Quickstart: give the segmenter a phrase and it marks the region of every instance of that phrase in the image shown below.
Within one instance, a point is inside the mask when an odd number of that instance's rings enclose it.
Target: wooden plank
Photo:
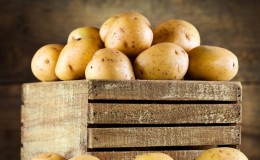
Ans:
[[[87,135],[87,129],[84,127],[87,126],[87,97],[86,95],[87,89],[84,89],[86,82],[78,82],[74,81],[69,83],[65,82],[41,83],[24,84],[22,98],[23,96],[22,117],[23,126],[22,131],[22,145],[23,143],[22,159],[26,160],[33,156],[42,152],[53,152],[62,153],[63,155],[68,154],[79,153],[84,149]]]
[[[168,151],[163,150],[159,151],[132,151],[110,152],[89,152],[90,154],[95,156],[102,160],[132,160],[138,155],[139,155],[152,152],[161,152],[166,154],[172,157],[173,159],[178,160],[193,160],[203,151],[201,150],[194,150],[176,151]]]
[[[60,121],[65,120],[68,122],[72,122],[76,123],[80,122],[82,117],[83,118],[82,120],[87,120],[86,115],[87,112],[86,107],[85,108],[83,107],[87,104],[84,105],[80,103],[75,103],[72,105],[68,105],[60,103],[55,103],[54,101],[50,101],[49,105],[45,105],[41,106],[41,105],[36,106],[32,105],[33,106],[27,105],[23,105],[22,108],[22,112],[21,116],[22,116],[21,120],[24,126],[27,127],[33,127],[33,126],[49,124],[56,122],[62,122]],[[88,121],[84,122],[87,123],[87,122]],[[58,104],[60,105],[55,105]]]
[[[151,127],[129,128],[88,128],[88,142],[87,147],[92,149],[97,148],[106,148],[129,147],[154,147],[159,146],[163,147],[168,146],[185,146],[208,145],[235,145],[240,144],[241,136],[241,130],[239,126],[222,126],[218,127]]]
[[[89,118],[88,123],[95,124],[176,124],[201,123],[205,124],[212,123],[237,123],[241,122],[242,115],[241,113],[242,111],[241,104],[162,104],[142,104],[134,103],[136,104],[122,103],[89,103]]]
[[[86,80],[82,80],[80,81],[69,81],[49,82],[29,83],[23,84],[22,91],[22,100],[25,105],[29,104],[31,105],[35,105],[34,107],[38,105],[50,105],[54,103],[59,107],[59,103],[63,104],[72,105],[72,103],[83,103],[82,99],[77,99],[79,95],[82,98],[86,97],[87,99],[87,82]],[[84,101],[85,105],[87,101]]]
[[[48,124],[44,124],[36,126],[30,127],[22,127],[22,140],[23,144],[24,142],[43,141],[57,139],[64,137],[75,137],[81,138],[85,136],[81,136],[82,132],[82,128],[80,123],[78,124],[74,122],[71,122],[67,121],[63,123],[61,121],[59,122],[55,122]]]
[[[58,153],[62,155],[67,157],[71,157],[74,155],[80,155],[86,152],[85,151],[84,143],[80,141],[79,137],[76,135],[72,137],[70,137],[64,136],[60,138],[47,140],[43,141],[23,142],[23,147],[21,151],[21,158],[25,160],[30,160],[34,156],[44,152],[53,152]]]
[[[79,81],[74,81],[52,82],[24,84],[23,87],[23,98],[24,104],[31,102],[38,101],[42,99],[53,98],[53,96],[59,96],[66,97],[68,102],[76,94],[88,95],[88,98],[92,100],[94,99],[115,100],[165,100],[188,101],[196,100],[197,101],[242,101],[242,88],[240,82],[226,81],[172,81],[166,80],[162,81],[148,80],[120,81],[92,80],[88,81],[84,80],[77,80]]]
[[[120,81],[91,80],[89,83],[89,89],[88,93],[89,99],[93,100],[97,99],[98,100],[102,99],[103,100],[164,100],[187,101],[242,101],[242,92],[241,83],[237,82],[229,81],[183,81],[159,80],[161,81],[153,80],[146,80],[124,81]]]

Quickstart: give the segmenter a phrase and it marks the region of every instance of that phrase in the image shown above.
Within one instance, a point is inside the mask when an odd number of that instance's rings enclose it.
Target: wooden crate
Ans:
[[[23,84],[22,129],[22,148],[21,153],[22,160],[30,160],[31,157],[42,152],[57,152],[69,158],[87,152],[96,156],[103,160],[131,160],[138,154],[149,152],[164,152],[176,159],[181,160],[193,160],[204,149],[219,146],[224,146],[237,147],[241,142],[241,128],[239,124],[242,118],[242,108],[241,104],[242,96],[242,88],[240,82],[178,81],[150,81],[146,80],[122,81],[78,80],[80,81],[70,81],[37,83]]]

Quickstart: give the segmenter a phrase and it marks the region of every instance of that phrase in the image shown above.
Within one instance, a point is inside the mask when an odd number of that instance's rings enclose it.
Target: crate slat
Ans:
[[[142,104],[134,103],[136,104],[122,103],[89,103],[89,118],[88,123],[93,124],[176,124],[199,123],[207,124],[210,123],[237,123],[241,122],[241,104]]]
[[[241,131],[240,126],[235,125],[241,122],[242,108],[241,104],[242,96],[242,90],[241,83],[229,81],[223,82],[195,81],[155,81],[143,80],[127,81],[79,80],[77,81],[45,82],[25,84],[23,85],[21,122],[23,123],[22,132],[22,144],[21,155],[23,160],[31,159],[31,157],[43,152],[56,152],[61,154],[68,158],[88,152],[103,159],[122,160],[129,160],[138,154],[143,153],[149,150],[153,152],[159,151],[165,152],[180,160],[188,159],[190,160],[197,156],[203,147],[222,145],[237,147],[241,141]]]
[[[157,151],[129,151],[127,152],[90,152],[89,154],[96,156],[100,159],[103,160],[132,160],[138,155],[151,152],[159,152]],[[178,160],[193,160],[203,151],[201,150],[189,150],[185,151],[158,151],[164,153],[172,157],[173,159]]]
[[[37,107],[37,105],[55,105],[59,108],[59,105],[68,106],[82,102],[86,103],[88,89],[88,81],[86,80],[80,80],[76,81],[67,81],[49,82],[27,83],[22,85],[22,100],[24,105],[30,105],[33,107]],[[80,99],[80,98],[84,98],[85,99]]]
[[[89,82],[89,90],[88,95],[89,99],[94,100],[100,100],[98,99],[107,100],[164,100],[187,101],[242,101],[242,88],[240,82],[224,81],[183,81],[161,80],[146,80],[124,81],[111,81],[93,80]]]
[[[106,148],[129,147],[145,147],[168,146],[186,146],[209,145],[235,145],[240,144],[240,140],[241,131],[240,126],[219,126],[215,127],[146,127],[124,128],[88,128],[88,148]]]

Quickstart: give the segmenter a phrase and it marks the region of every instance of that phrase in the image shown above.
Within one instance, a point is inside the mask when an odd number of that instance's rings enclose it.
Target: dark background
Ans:
[[[241,0],[153,0],[89,0],[25,0],[0,0],[0,160],[16,160],[20,159],[20,149],[21,145],[20,130],[21,125],[20,121],[21,103],[21,85],[25,83],[37,81],[31,73],[30,64],[33,55],[37,49],[46,44],[51,43],[60,43],[65,44],[68,35],[73,29],[83,26],[92,26],[99,27],[108,17],[123,11],[137,11],[145,15],[151,22],[153,27],[161,21],[173,18],[183,19],[190,22],[196,26],[201,35],[202,44],[213,45],[227,48],[237,55],[240,67],[239,72],[234,80],[242,82],[243,88],[243,111],[242,134],[242,141],[241,150],[248,156],[250,160],[256,160],[260,159],[260,97],[260,1],[256,0],[251,0],[247,1]]]

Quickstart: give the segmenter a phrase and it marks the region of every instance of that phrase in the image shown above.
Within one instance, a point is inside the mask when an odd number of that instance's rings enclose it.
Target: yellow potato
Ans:
[[[95,79],[114,80],[131,80],[135,79],[135,78],[132,65],[128,57],[121,52],[114,49],[111,49],[105,48],[100,50],[95,53],[92,59],[88,64],[85,71],[85,75],[86,79]]]
[[[222,147],[218,148],[213,148],[205,151],[198,156],[195,160],[248,160],[248,158],[240,151],[236,149],[227,147]]]
[[[147,18],[140,14],[136,12],[125,12],[118,14],[107,19],[102,25],[100,29],[100,36],[103,41],[105,41],[105,39],[110,29],[112,24],[120,17],[123,16],[134,15],[138,17],[145,23],[149,26],[151,26],[151,25]]]
[[[119,16],[136,16],[137,17],[146,24],[150,27],[151,27],[151,24],[147,18],[143,15],[137,12],[131,11],[127,12],[124,12],[118,15]]]
[[[189,79],[198,80],[202,80],[221,81],[230,80],[235,77],[238,71],[239,66],[237,57],[231,52],[228,50],[223,48],[212,46],[200,46],[193,49],[189,52],[188,51],[190,63],[189,61],[189,66],[186,77]]]
[[[49,44],[40,48],[35,54],[32,59],[31,64],[31,69],[33,73],[36,78],[42,81],[53,81],[58,80],[58,78],[55,73],[55,69],[58,58],[62,49],[63,49],[64,45],[56,44]]]
[[[101,48],[97,42],[95,40],[83,39],[75,40],[77,39],[72,39],[64,48],[61,52],[59,57],[57,63],[55,70],[56,75],[62,80],[70,80],[83,79],[85,75],[85,69],[88,63],[91,59],[95,52]]]
[[[155,153],[147,153],[136,156],[137,157],[133,160],[173,160],[173,158],[166,154],[158,152],[153,152]]]
[[[103,43],[99,35],[99,29],[94,27],[80,27],[75,29],[69,34],[68,39],[68,43],[72,41],[74,38],[74,40],[87,39],[91,41],[93,41],[97,43],[97,46],[98,44],[101,48],[103,45]]]
[[[56,153],[52,153],[50,152],[48,153],[43,153],[36,156],[31,159],[33,160],[66,160],[64,157]]]
[[[111,26],[114,22],[114,21],[118,19],[119,15],[114,15],[116,16],[113,16],[106,20],[102,25],[100,29],[100,32],[99,33],[102,40],[103,41],[105,41],[107,35]]]
[[[101,30],[100,34],[103,40],[106,47],[107,48],[117,49],[125,54],[130,57],[134,57],[146,49],[150,47],[152,43],[153,35],[152,31],[150,27],[150,22],[142,15],[138,13],[134,12],[126,12],[128,13],[123,13],[119,15],[116,17],[108,19],[102,26],[100,30]]]
[[[178,80],[183,79],[183,78],[187,71],[188,67],[189,60],[188,55],[182,48],[175,44],[171,43],[161,43],[153,46],[141,53],[136,59],[134,63],[134,67],[135,73],[137,79],[163,80]]]
[[[75,157],[68,159],[71,160],[100,160],[100,159],[94,156],[90,155],[83,155]]]
[[[178,45],[188,52],[189,51],[195,47],[199,46],[200,44],[200,36],[198,31],[193,25],[186,21],[177,19],[170,19],[172,20],[165,21],[156,26],[153,31],[154,33],[154,37],[153,44],[155,44],[165,42],[169,42],[174,43]]]

